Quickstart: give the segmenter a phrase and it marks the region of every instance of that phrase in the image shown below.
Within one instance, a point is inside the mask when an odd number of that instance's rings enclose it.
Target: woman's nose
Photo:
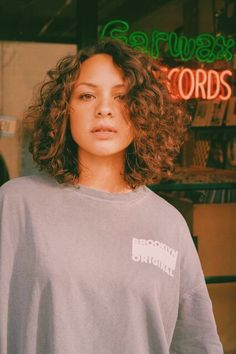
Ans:
[[[96,108],[96,117],[113,117],[113,109],[112,104],[109,99],[104,99],[99,102]]]

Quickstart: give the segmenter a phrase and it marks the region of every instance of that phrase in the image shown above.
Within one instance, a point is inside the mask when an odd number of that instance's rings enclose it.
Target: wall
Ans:
[[[0,115],[9,115],[17,118],[17,131],[14,137],[8,137],[0,138],[0,151],[4,157],[10,173],[11,178],[19,176],[21,168],[21,149],[22,143],[21,128],[21,124],[24,111],[32,99],[33,90],[40,81],[45,77],[46,71],[55,65],[59,58],[70,53],[76,53],[76,45],[52,44],[13,42],[0,42],[0,80],[1,84],[0,99],[1,104],[0,111]]]
[[[132,24],[132,30],[136,30],[145,31],[149,32],[154,30],[169,31],[175,30],[183,25],[183,16],[182,3],[178,0],[171,0],[159,7],[155,10],[148,14],[143,16],[140,20]]]
[[[236,247],[236,203],[228,204],[202,204],[194,205],[193,212],[193,234],[198,236],[198,251],[205,276],[216,275],[236,275],[236,259],[235,255]],[[235,335],[236,323],[236,283],[228,283],[224,284],[212,284],[207,286],[213,303],[213,307],[220,336],[224,346],[225,354],[231,354],[236,353],[236,339]]]

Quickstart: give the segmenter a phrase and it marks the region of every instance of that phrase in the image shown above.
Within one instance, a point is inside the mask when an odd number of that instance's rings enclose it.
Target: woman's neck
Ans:
[[[96,189],[105,191],[110,192],[130,192],[131,190],[128,184],[124,179],[123,173],[124,169],[124,155],[114,155],[105,157],[95,156],[86,156],[83,154],[81,154],[79,160],[79,172],[80,170],[79,179],[79,184]]]

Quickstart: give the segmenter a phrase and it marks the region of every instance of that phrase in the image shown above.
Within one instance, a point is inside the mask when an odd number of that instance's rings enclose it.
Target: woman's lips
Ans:
[[[101,139],[109,139],[114,137],[117,132],[113,130],[114,131],[108,130],[94,130],[96,131],[92,131],[92,133],[96,138]]]

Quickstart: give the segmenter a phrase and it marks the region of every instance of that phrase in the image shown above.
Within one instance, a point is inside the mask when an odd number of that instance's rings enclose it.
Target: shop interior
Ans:
[[[155,192],[175,206],[184,215],[192,234],[200,258],[213,307],[219,334],[223,344],[225,354],[236,354],[236,260],[235,256],[236,244],[236,6],[235,0],[148,0],[144,1],[130,0],[50,0],[3,0],[0,5],[0,179],[1,185],[9,179],[38,172],[28,151],[30,128],[25,128],[22,123],[23,113],[31,101],[38,83],[43,81],[46,71],[54,65],[60,57],[72,53],[96,40],[100,36],[110,36],[114,38],[123,38],[131,44],[153,55],[169,70],[176,95],[184,101],[192,120],[185,137],[185,142],[176,161],[175,169],[170,177],[149,187]],[[207,44],[203,52],[197,47],[204,37]]]

